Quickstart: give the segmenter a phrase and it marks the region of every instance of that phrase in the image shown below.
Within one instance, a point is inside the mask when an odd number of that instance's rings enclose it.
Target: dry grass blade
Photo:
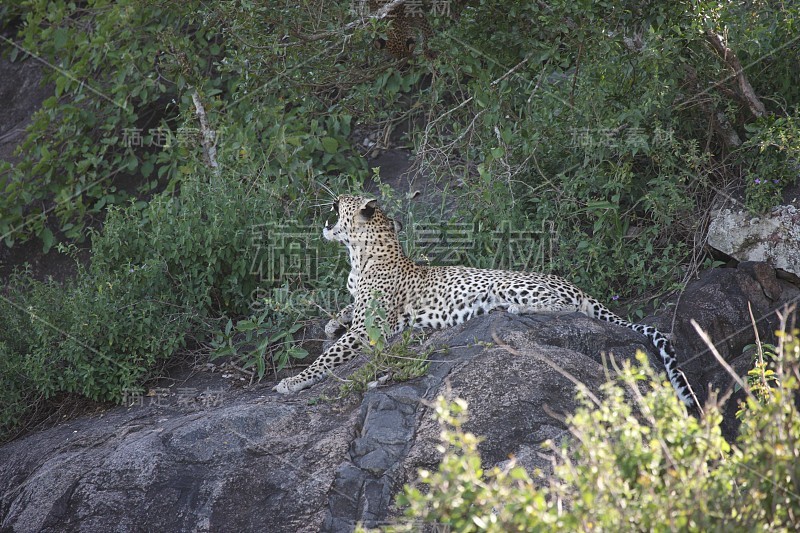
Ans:
[[[742,380],[740,376],[735,371],[724,359],[716,348],[708,334],[704,331],[694,319],[689,320],[693,327],[722,367],[726,370],[741,387],[746,392],[749,397],[753,397],[746,382]]]
[[[748,300],[748,310],[753,328],[755,337],[755,344],[757,352],[759,368],[764,369],[764,358],[763,349],[753,313],[750,302]],[[759,374],[762,383],[763,391],[769,391],[769,389],[763,369]],[[780,317],[779,312],[778,315]]]

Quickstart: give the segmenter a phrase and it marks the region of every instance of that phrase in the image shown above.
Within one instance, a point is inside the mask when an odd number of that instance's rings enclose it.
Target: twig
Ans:
[[[494,86],[506,79],[511,75],[515,73],[518,69],[528,62],[531,56],[530,53],[522,60],[500,77],[494,80],[490,84],[490,86]]]

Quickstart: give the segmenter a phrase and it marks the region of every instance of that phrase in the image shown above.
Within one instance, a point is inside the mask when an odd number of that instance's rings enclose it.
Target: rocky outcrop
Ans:
[[[718,352],[742,376],[752,365],[751,355],[744,353],[744,348],[755,341],[751,309],[762,342],[775,342],[774,333],[779,326],[778,312],[783,312],[788,306],[800,304],[800,289],[791,283],[777,277],[775,269],[765,263],[744,262],[733,268],[714,269],[703,273],[701,277],[687,286],[673,312],[659,317],[651,322],[663,331],[673,331],[674,343],[681,366],[689,377],[701,401],[705,401],[709,390],[719,391],[723,396],[733,385],[733,379],[722,369],[690,322],[693,318],[711,338]],[[726,403],[723,431],[730,439],[736,434],[738,423],[734,415],[738,402],[744,396],[741,391]],[[788,324],[799,324],[796,311]],[[674,328],[670,327],[674,317]]]
[[[0,477],[4,489],[0,506],[4,531],[316,531],[324,516],[335,472],[330,466],[339,462],[348,448],[357,412],[337,412],[327,406],[311,407],[302,402],[276,403],[265,397],[225,395],[222,407],[185,413],[171,408],[115,408],[101,417],[78,420],[5,445]]]
[[[780,205],[767,214],[755,217],[744,209],[722,209],[713,214],[708,233],[708,245],[739,261],[766,262],[776,268],[784,270],[796,276],[800,276],[800,210],[794,205]]]
[[[428,406],[439,393],[468,400],[471,417],[466,429],[485,437],[479,448],[487,465],[502,463],[513,454],[523,466],[549,471],[549,460],[539,447],[545,439],[561,439],[568,433],[560,418],[547,413],[570,413],[574,408],[574,379],[596,392],[605,375],[601,353],[612,352],[619,358],[631,357],[637,349],[651,350],[645,339],[631,330],[576,315],[553,317],[518,316],[494,313],[453,328],[432,333],[425,343],[442,348],[433,355],[427,375],[404,383],[392,383],[343,400],[319,401],[320,395],[337,390],[334,379],[288,398],[271,393],[269,382],[250,390],[237,388],[217,374],[195,376],[156,395],[157,401],[133,407],[117,407],[24,437],[0,447],[0,531],[350,531],[357,522],[376,525],[394,518],[391,502],[403,483],[415,480],[417,468],[437,465],[439,429]],[[740,350],[753,339],[747,305],[750,301],[764,337],[776,326],[773,310],[800,296],[797,288],[778,278],[768,265],[752,263],[708,272],[686,289],[675,311],[674,344],[692,382],[700,390],[707,381],[724,388],[730,382],[688,323],[693,317],[709,332],[727,359],[744,371],[749,363]],[[653,320],[662,330],[671,331],[672,315]],[[342,367],[338,373],[345,377],[363,362],[362,358]],[[207,391],[187,399],[186,392],[203,388]],[[511,347],[511,351],[494,343],[495,337]]]

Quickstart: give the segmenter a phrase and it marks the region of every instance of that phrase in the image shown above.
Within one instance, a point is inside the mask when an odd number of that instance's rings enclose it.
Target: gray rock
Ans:
[[[734,268],[714,269],[703,273],[700,279],[688,284],[674,312],[674,343],[681,366],[690,378],[701,401],[707,398],[709,389],[719,391],[722,396],[731,390],[734,380],[718,362],[691,324],[693,318],[710,337],[719,353],[741,376],[753,365],[750,356],[743,355],[744,347],[756,341],[748,304],[752,312],[762,342],[776,342],[774,333],[779,327],[778,313],[785,311],[786,306],[800,302],[800,289],[787,281],[777,278],[775,269],[765,263],[745,262]],[[738,422],[734,416],[738,402],[745,396],[742,390],[725,403],[725,419],[722,432],[731,440],[737,434]],[[669,331],[670,317],[663,316],[654,322],[665,331]],[[794,320],[788,323],[798,323],[796,311]]]
[[[720,209],[713,214],[708,231],[708,245],[740,261],[748,261],[767,262],[772,266],[800,276],[800,210],[794,205],[780,205],[767,214],[760,216],[754,216],[745,210],[727,209]]]
[[[447,348],[433,354],[427,375],[404,383],[392,383],[340,400],[318,402],[321,393],[334,398],[341,382],[334,379],[288,398],[271,393],[271,382],[249,391],[206,380],[202,384],[224,389],[221,402],[203,409],[179,404],[170,397],[166,405],[110,408],[106,413],[79,418],[0,446],[0,531],[317,531],[350,532],[358,522],[372,527],[397,518],[391,501],[404,483],[415,481],[418,468],[436,468],[440,430],[429,405],[439,394],[466,399],[470,408],[466,429],[485,438],[479,447],[486,466],[508,465],[511,457],[530,471],[550,472],[551,457],[541,445],[549,439],[559,443],[570,436],[562,418],[575,410],[575,382],[582,383],[595,394],[607,375],[603,354],[613,353],[617,359],[632,357],[636,349],[647,349],[655,366],[658,360],[646,340],[631,330],[576,315],[537,317],[494,313],[453,328],[429,333],[425,345]],[[750,302],[764,340],[776,326],[775,310],[800,296],[799,289],[776,277],[774,269],[764,264],[742,263],[739,268],[712,270],[688,286],[676,308],[673,340],[692,383],[700,390],[709,382],[724,389],[732,381],[706,349],[688,321],[693,317],[710,333],[725,357],[743,374],[751,362],[741,355],[742,347],[754,339],[746,304]],[[342,380],[365,362],[364,355],[336,370]],[[736,431],[733,403],[724,429],[729,437]],[[661,316],[652,321],[669,333],[672,316]]]
[[[5,531],[244,531],[317,531],[324,515],[335,474],[330,465],[339,463],[349,444],[356,418],[354,413],[337,413],[328,408],[232,396],[225,406],[208,411],[184,413],[167,410],[115,408],[101,418],[80,419],[4,445],[0,484],[7,488],[0,499],[1,530]]]

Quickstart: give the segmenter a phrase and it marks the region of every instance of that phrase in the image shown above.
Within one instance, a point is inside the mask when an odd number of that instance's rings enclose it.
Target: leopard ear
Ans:
[[[379,50],[382,50],[386,48],[386,40],[380,37],[378,37],[373,40],[373,47]]]
[[[377,201],[374,199],[365,202],[361,207],[361,215],[368,220],[374,216],[375,211],[377,207]]]

